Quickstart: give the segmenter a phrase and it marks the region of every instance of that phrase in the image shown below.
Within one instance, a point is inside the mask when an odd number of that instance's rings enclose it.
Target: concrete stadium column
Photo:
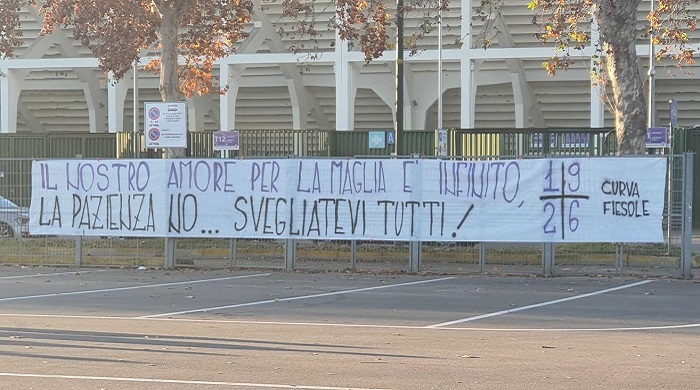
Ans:
[[[518,129],[524,128],[528,110],[527,105],[523,97],[524,93],[523,90],[527,88],[524,84],[524,81],[520,74],[515,73],[511,73],[511,82],[513,89],[515,112],[515,127]]]
[[[109,106],[105,98],[105,91],[95,82],[83,81],[85,77],[80,75],[89,73],[89,70],[79,69],[75,69],[74,71],[81,79],[83,90],[88,108],[90,132],[95,133],[102,133],[106,130],[104,121],[105,115],[109,116],[104,105]]]
[[[336,130],[354,130],[354,116],[355,100],[357,88],[357,72],[349,61],[349,57],[348,42],[342,41],[336,30],[335,47],[335,76],[336,86],[335,93],[336,101],[335,124]]]
[[[19,98],[25,78],[30,72],[30,70],[18,69],[13,69],[4,65],[0,67],[0,94],[0,123],[0,133],[17,133],[17,122],[18,102]]]
[[[368,74],[363,76],[362,80],[359,81],[360,87],[364,89],[369,89],[375,92],[376,95],[391,109],[392,115],[392,119],[395,120],[396,111],[395,107],[396,95],[396,88],[395,83],[389,83],[385,82],[386,78],[382,75],[374,74]],[[392,75],[396,75],[395,74],[392,70]]]
[[[188,131],[192,132],[195,131],[204,131],[205,116],[206,115],[209,96],[195,96],[192,98],[186,98],[187,108],[187,113]]]
[[[438,99],[438,90],[434,87],[438,85],[437,80],[439,72],[435,72],[435,77],[429,76],[414,77],[409,86],[412,90],[415,102],[415,105],[411,111],[412,116],[410,128],[414,129],[427,129],[427,116],[429,110]],[[444,94],[445,87],[443,84],[441,93],[442,91]]]
[[[109,73],[107,86],[108,102],[108,131],[111,133],[126,131],[124,124],[124,105],[126,96],[128,92],[129,86],[124,78],[119,81],[115,81],[111,72]]]
[[[471,24],[472,14],[472,0],[461,0],[462,20],[467,21],[461,24],[461,35],[464,40],[460,50],[461,54],[461,73],[460,77],[461,81],[460,85],[461,89],[461,107],[460,128],[473,128],[475,121],[475,102],[474,95],[476,91],[474,80],[475,64],[471,58],[472,44]]]
[[[307,115],[309,104],[308,100],[298,91],[294,80],[287,80],[287,85],[290,97],[292,112],[293,129],[297,130],[308,129],[308,119]]]
[[[220,65],[220,84],[229,86],[226,94],[220,96],[220,130],[225,131],[235,130],[235,121],[236,101],[243,72],[245,70],[245,66],[239,65],[233,65],[223,62]]]

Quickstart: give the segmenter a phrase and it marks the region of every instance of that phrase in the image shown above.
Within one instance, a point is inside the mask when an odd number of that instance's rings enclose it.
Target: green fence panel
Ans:
[[[425,156],[432,156],[436,155],[437,148],[436,143],[436,130],[426,130],[422,131],[404,131],[404,150],[407,155],[413,155],[415,154]]]
[[[46,156],[47,151],[46,138],[43,136],[25,136],[21,137],[17,136],[10,136],[6,135],[1,138],[7,139],[8,143],[12,146],[7,155],[2,154],[2,157],[13,158],[42,158]]]
[[[98,137],[90,137],[84,138],[82,145],[83,149],[81,153],[84,158],[105,158],[107,157],[112,158],[116,157],[115,151],[117,143],[116,134],[103,134]]]
[[[370,148],[369,141],[370,131],[335,131],[335,143],[333,153],[336,156],[390,156],[395,150],[395,145],[385,144],[385,148]]]
[[[14,148],[14,140],[7,137],[2,137],[4,138],[0,138],[0,156],[9,156]]]
[[[83,157],[82,153],[84,149],[82,143],[83,139],[73,136],[64,135],[63,137],[59,137],[49,136],[47,140],[47,158],[81,158]]]
[[[0,135],[0,158],[74,158],[78,156],[86,158],[116,158],[117,134],[109,133],[76,133],[26,134],[18,134],[8,134]]]
[[[32,159],[28,158],[23,159],[15,158],[10,159],[0,159],[0,195],[4,196],[22,207],[28,207],[31,199],[31,171]]]

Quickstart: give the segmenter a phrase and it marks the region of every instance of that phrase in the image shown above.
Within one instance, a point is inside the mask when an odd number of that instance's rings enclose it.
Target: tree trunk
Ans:
[[[644,92],[644,82],[638,68],[638,60],[635,48],[637,32],[636,25],[637,20],[636,13],[641,0],[597,0],[593,8],[593,14],[598,23],[603,41],[603,47],[606,53],[607,69],[613,91],[615,123],[619,155],[644,154],[647,122],[647,107]]]
[[[158,9],[161,15],[160,38],[162,47],[161,52],[161,63],[159,91],[164,102],[177,102],[182,100],[182,95],[179,86],[178,57],[178,26],[176,2],[167,0],[158,3]],[[185,157],[185,148],[168,148],[167,157],[170,158]]]

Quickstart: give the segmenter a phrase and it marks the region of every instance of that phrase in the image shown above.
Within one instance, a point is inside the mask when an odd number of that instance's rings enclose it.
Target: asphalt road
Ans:
[[[1,267],[0,276],[0,389],[307,389],[324,390],[347,389],[700,389],[700,285],[692,280],[619,278],[455,276],[323,273],[134,270],[130,269],[66,269]]]

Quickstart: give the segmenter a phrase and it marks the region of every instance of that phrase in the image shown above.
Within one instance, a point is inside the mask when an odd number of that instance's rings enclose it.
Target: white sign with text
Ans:
[[[187,108],[185,102],[146,102],[144,106],[145,110],[145,144],[146,148],[183,148],[187,147]]]

